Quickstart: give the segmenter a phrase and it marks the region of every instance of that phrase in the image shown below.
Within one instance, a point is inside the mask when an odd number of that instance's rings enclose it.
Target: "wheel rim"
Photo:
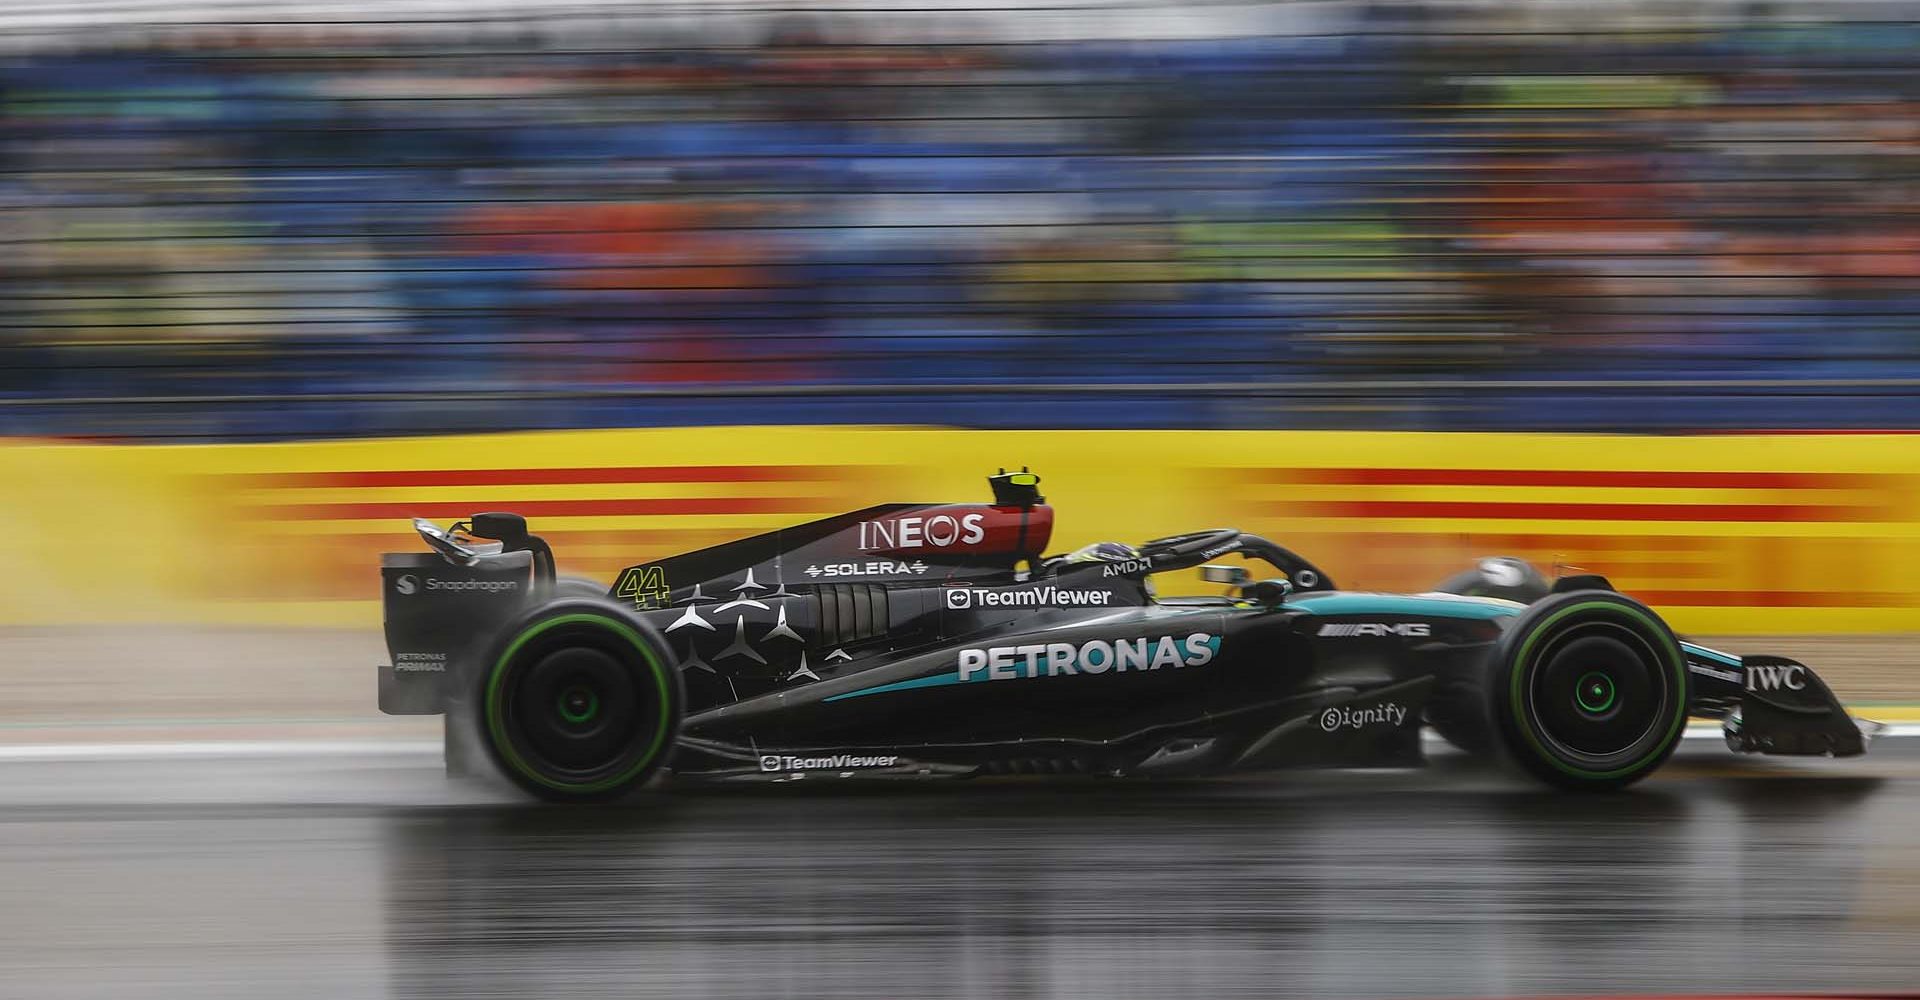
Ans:
[[[1549,753],[1587,771],[1632,766],[1660,744],[1676,695],[1658,649],[1644,634],[1622,622],[1597,618],[1564,628],[1544,642],[1531,662],[1526,714],[1531,727]]]
[[[586,781],[618,765],[629,750],[633,734],[651,712],[619,661],[598,648],[567,645],[546,654],[517,670],[507,693],[506,727],[513,742],[527,760],[542,772],[575,781]]]
[[[663,746],[671,710],[664,672],[637,633],[612,620],[596,615],[575,615],[549,619],[523,632],[499,658],[487,687],[487,716],[495,747],[506,766],[540,785],[574,794],[591,794],[615,789],[644,772]]]

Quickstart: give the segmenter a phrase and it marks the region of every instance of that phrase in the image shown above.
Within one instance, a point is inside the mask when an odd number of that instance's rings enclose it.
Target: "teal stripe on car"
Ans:
[[[957,673],[947,673],[884,684],[826,697],[822,702],[830,702],[868,695],[921,688],[950,685],[960,683]]]
[[[1515,616],[1526,607],[1515,602],[1441,595],[1412,595],[1340,592],[1291,598],[1285,603],[1284,609],[1322,615],[1401,615],[1483,620]]]
[[[1714,650],[1688,642],[1682,641],[1681,645],[1684,652],[1689,655],[1736,667],[1741,666],[1742,661],[1740,657]]]

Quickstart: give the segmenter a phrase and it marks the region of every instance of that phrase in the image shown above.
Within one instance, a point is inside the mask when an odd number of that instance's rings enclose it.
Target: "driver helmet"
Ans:
[[[1140,558],[1138,551],[1132,547],[1122,543],[1109,541],[1090,544],[1074,551],[1066,556],[1063,561],[1067,563],[1110,562],[1121,561]]]

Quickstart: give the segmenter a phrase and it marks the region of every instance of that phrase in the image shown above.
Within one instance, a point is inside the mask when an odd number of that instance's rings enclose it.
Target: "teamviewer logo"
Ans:
[[[946,592],[946,607],[951,610],[965,610],[970,607],[971,593],[968,588],[948,588]]]
[[[762,772],[775,772],[781,770],[781,757],[777,755],[765,755],[760,758],[760,768]]]

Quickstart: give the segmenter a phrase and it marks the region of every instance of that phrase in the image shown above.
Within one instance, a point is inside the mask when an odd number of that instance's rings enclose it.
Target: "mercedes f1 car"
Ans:
[[[1740,752],[1844,756],[1862,753],[1876,725],[1852,718],[1811,668],[1785,657],[1732,655],[1678,639],[1657,614],[1591,574],[1548,580],[1521,560],[1489,559],[1425,594],[1343,592],[1326,572],[1278,543],[1226,528],[1045,556],[1054,520],[1031,472],[1000,473],[987,504],[885,504],[626,568],[610,588],[556,576],[553,552],[516,514],[480,513],[448,530],[415,521],[430,551],[384,555],[385,634],[393,662],[379,669],[379,706],[390,714],[447,714],[448,766],[461,770],[484,756],[527,792],[556,801],[619,797],[657,778],[790,781],[810,777],[964,777],[1012,773],[1177,776],[1295,767],[1397,767],[1423,764],[1422,725],[1470,752],[1504,755],[1547,783],[1574,789],[1616,789],[1646,776],[1670,756],[1692,715],[1721,718],[1728,745]],[[1158,595],[1155,575],[1195,567],[1225,594]]]

